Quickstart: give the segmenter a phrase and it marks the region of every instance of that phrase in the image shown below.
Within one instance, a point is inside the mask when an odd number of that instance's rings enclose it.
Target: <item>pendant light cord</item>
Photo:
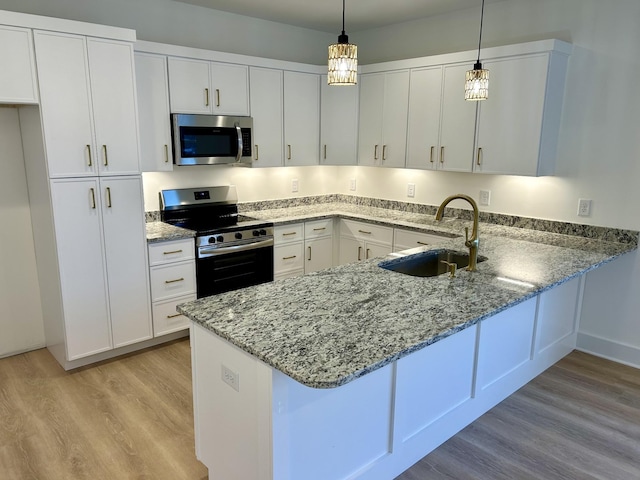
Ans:
[[[343,4],[342,21],[342,35],[345,35],[345,0],[343,0]],[[484,3],[484,0],[483,1]]]
[[[483,25],[484,8],[485,0],[482,0],[481,12],[480,31],[479,37],[478,52],[478,56],[477,63],[481,62],[480,61],[480,53],[482,37]],[[344,23],[344,11],[343,13],[343,25]],[[344,24],[343,27],[344,29]]]

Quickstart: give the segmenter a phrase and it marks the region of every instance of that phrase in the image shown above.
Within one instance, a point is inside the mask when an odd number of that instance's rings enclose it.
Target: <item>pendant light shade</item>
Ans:
[[[336,44],[329,45],[328,50],[328,85],[357,85],[357,46],[349,43],[348,37],[345,33],[344,27],[345,21],[345,0],[343,0],[343,15],[342,32],[339,36]]]
[[[482,5],[480,25],[480,31],[478,47],[478,58],[473,69],[466,72],[465,83],[465,100],[474,101],[484,100],[488,98],[489,78],[489,70],[483,68],[480,59],[480,52],[482,36],[484,9],[485,0],[482,0]]]

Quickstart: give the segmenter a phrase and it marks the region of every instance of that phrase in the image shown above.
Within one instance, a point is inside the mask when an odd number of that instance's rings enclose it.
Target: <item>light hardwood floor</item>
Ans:
[[[66,373],[44,349],[0,360],[0,480],[146,479],[153,480],[207,480],[207,470],[195,457],[194,451],[189,340],[181,340],[121,358]],[[640,480],[640,371],[581,353],[574,352],[451,439],[400,476],[397,480],[551,480],[560,479],[583,480]]]

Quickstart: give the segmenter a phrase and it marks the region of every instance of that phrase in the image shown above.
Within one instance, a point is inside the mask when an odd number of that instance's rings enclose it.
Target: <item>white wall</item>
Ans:
[[[27,186],[17,109],[4,107],[0,107],[0,226],[0,304],[0,357],[44,346],[44,331],[37,275]]]

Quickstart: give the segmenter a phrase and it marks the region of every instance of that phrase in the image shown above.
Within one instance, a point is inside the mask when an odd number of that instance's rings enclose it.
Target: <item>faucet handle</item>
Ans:
[[[447,269],[449,273],[450,278],[454,278],[456,273],[457,268],[457,264],[452,262],[444,261],[446,260],[441,260],[441,263],[443,263],[447,265]]]

